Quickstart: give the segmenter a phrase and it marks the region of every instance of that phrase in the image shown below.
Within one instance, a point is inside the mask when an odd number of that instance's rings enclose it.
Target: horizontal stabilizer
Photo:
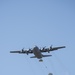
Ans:
[[[32,56],[29,58],[36,58],[36,56]]]
[[[53,55],[42,55],[42,57],[48,57]]]

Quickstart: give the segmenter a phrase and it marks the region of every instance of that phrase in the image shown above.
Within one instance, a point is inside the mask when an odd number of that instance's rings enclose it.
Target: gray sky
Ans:
[[[51,72],[52,73],[55,75],[75,75],[75,71],[74,73],[75,67],[75,32],[75,1],[73,0],[66,0],[61,1],[57,0],[58,1],[46,0],[36,0],[38,1],[32,0],[11,0],[3,0],[5,1],[0,1],[0,75],[47,75]],[[67,47],[64,49],[53,52],[51,52],[52,56],[53,57],[43,58],[44,62],[40,63],[39,61],[38,63],[38,59],[30,59],[30,56],[33,56],[33,54],[26,56],[28,55],[10,54],[10,50],[21,50],[22,48],[29,49],[27,48],[32,48],[36,45],[40,47],[38,48],[42,47],[41,48],[45,46],[50,47],[50,45],[56,46],[60,46],[64,45]],[[49,53],[44,53],[47,54]]]

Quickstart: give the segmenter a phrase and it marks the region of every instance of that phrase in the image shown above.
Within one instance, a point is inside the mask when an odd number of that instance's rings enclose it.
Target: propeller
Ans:
[[[46,46],[44,47],[43,48],[42,50],[45,50]]]
[[[31,51],[31,48],[29,48],[29,51]]]
[[[52,44],[50,47],[50,50],[52,50]]]
[[[26,51],[27,56],[28,54],[28,52],[30,51]]]
[[[27,54],[27,56],[29,51],[23,49],[25,48],[22,48],[22,52]]]
[[[52,51],[52,44],[48,50],[48,52],[49,54],[51,49]]]
[[[29,48],[29,52],[31,52],[32,48]]]
[[[22,52],[24,52],[24,48],[23,47]]]
[[[22,52],[27,54],[28,56],[28,51],[23,49],[22,48]]]
[[[26,50],[26,54],[28,55],[31,50],[31,48],[28,49],[30,50]]]
[[[49,53],[50,53],[49,49],[48,52]]]

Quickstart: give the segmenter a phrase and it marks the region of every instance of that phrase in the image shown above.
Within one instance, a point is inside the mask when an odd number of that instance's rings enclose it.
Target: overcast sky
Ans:
[[[48,75],[49,73],[53,73],[53,75],[75,75],[75,37],[75,1],[73,0],[62,0],[64,1],[56,0],[18,0],[1,0],[0,3],[0,75]],[[36,45],[40,48],[45,47],[43,46],[50,47],[52,44],[53,46],[53,47],[66,45],[65,46],[67,47],[64,49],[63,49],[56,51],[50,53],[52,56],[53,57],[43,58],[43,62],[39,62],[39,60],[35,58],[36,59],[32,59],[29,57],[34,55],[32,54],[28,55],[10,54],[10,51],[13,50],[20,50],[23,48],[27,49],[32,48],[35,46]],[[48,54],[49,53],[44,53],[44,54]]]

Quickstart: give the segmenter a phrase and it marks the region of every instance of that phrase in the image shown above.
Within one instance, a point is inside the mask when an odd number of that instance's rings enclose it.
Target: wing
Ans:
[[[21,51],[10,51],[10,53],[21,53]]]
[[[29,53],[33,53],[33,50],[27,50],[29,51],[25,50],[20,50],[22,51],[10,51],[10,53],[16,53],[23,54],[27,54],[28,56]]]
[[[55,47],[45,48],[47,49],[43,48],[42,50],[39,51],[43,52],[47,52],[56,50],[61,49],[66,47],[64,46],[60,46],[62,47]]]
[[[50,51],[52,51],[60,49],[65,48],[65,46],[60,46],[62,47],[55,47],[50,49]]]

